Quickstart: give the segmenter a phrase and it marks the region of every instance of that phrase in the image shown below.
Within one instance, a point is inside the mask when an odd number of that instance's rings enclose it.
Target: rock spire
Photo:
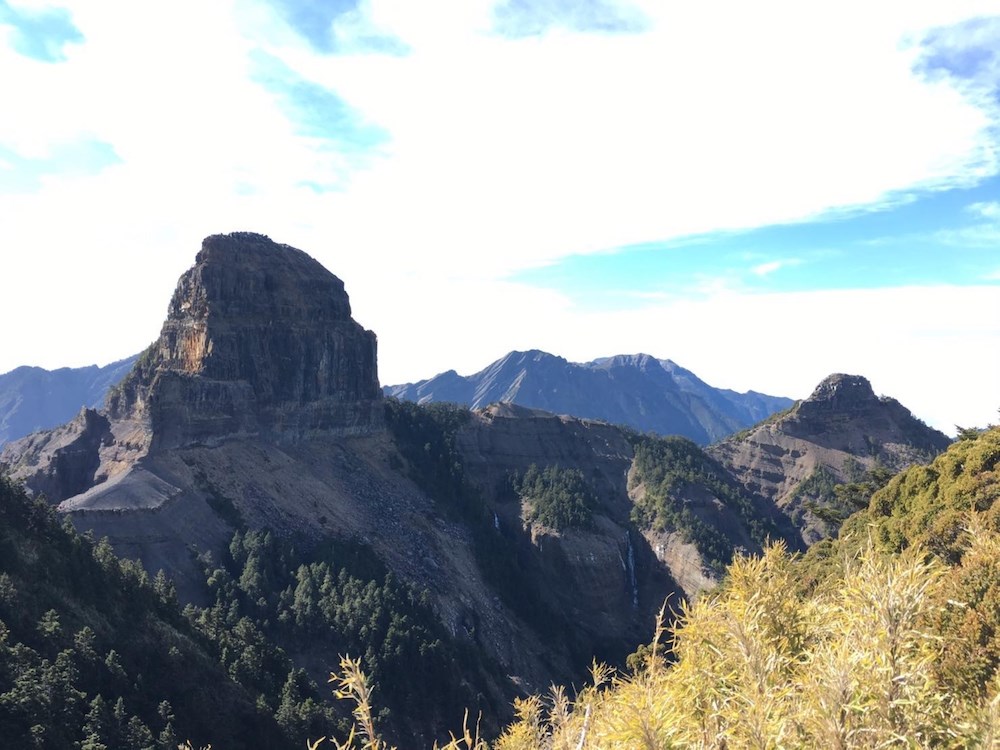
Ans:
[[[241,232],[206,237],[193,267],[180,277],[159,337],[140,358],[133,370],[109,396],[107,410],[112,419],[139,422],[151,432],[154,446],[216,441],[231,435],[258,434],[279,439],[295,439],[319,432],[349,434],[369,431],[382,425],[381,394],[377,377],[376,337],[353,320],[343,282],[305,252],[254,233]]]

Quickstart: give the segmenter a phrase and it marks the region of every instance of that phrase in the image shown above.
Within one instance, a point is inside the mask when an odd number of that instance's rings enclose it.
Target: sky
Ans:
[[[0,373],[21,365],[52,367],[105,364],[140,351],[157,337],[173,288],[208,234],[248,229],[303,249],[345,281],[356,320],[379,335],[379,377],[385,385],[419,380],[449,369],[470,375],[511,350],[541,349],[577,361],[638,351],[674,360],[714,386],[803,398],[830,372],[860,374],[939,430],[996,423],[1000,406],[1000,0],[676,3],[654,0],[219,0],[151,5],[121,0],[0,1]]]

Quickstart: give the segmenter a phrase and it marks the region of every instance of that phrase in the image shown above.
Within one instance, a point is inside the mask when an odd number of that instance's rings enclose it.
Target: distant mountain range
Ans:
[[[131,370],[137,355],[100,367],[95,365],[78,368],[62,368],[50,371],[39,367],[22,366],[0,376],[0,445],[39,430],[48,429],[66,422],[84,407],[98,408],[102,405],[108,389],[122,379]]]
[[[449,402],[480,408],[493,403],[510,403],[551,412],[627,425],[644,432],[650,431],[662,435],[682,435],[704,446],[748,427],[792,405],[793,399],[754,392],[741,393],[708,385],[693,373],[668,359],[660,360],[646,354],[610,356],[585,363],[575,363],[542,351],[532,350],[525,352],[513,351],[474,375],[462,376],[451,370],[421,382],[383,387],[383,392],[388,396],[420,403]]]
[[[627,425],[643,432],[683,436],[705,446],[746,428],[792,405],[792,399],[750,391],[743,393],[712,387],[688,370],[667,359],[659,360],[647,354],[610,356],[579,364],[535,349],[525,352],[511,352],[474,375],[460,376],[453,369],[421,382],[382,387],[386,395],[419,403],[448,402],[479,408],[495,403],[510,403],[557,413]],[[124,378],[137,359],[136,355],[102,367],[62,368],[52,371],[37,367],[21,367],[0,376],[0,445],[71,420],[83,407],[96,408],[102,406],[108,390]]]

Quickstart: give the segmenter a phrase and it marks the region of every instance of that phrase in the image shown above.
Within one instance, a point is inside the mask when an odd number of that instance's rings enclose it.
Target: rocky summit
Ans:
[[[342,540],[363,544],[399,579],[425,593],[446,633],[500,665],[488,682],[504,706],[517,685],[537,687],[575,678],[595,653],[618,660],[646,638],[657,607],[678,588],[632,521],[626,484],[633,448],[618,428],[511,407],[475,415],[461,408],[452,413],[384,400],[377,384],[375,336],[353,321],[344,285],[305,253],[255,234],[237,233],[206,238],[192,268],[180,278],[159,337],[141,356],[101,410],[85,409],[67,425],[8,444],[0,458],[32,492],[44,495],[81,530],[109,539],[117,555],[139,560],[151,575],[161,568],[172,577],[182,601],[210,603],[202,561],[227,559],[234,534],[266,529],[304,549]],[[557,530],[527,518],[538,500],[512,490],[512,480],[536,464],[586,486],[588,522]],[[310,668],[328,667],[338,656],[310,650],[301,659]],[[545,490],[546,497],[561,502],[558,486]]]
[[[108,397],[108,411],[112,419],[137,421],[147,425],[159,444],[179,445],[237,434],[262,434],[279,439],[291,439],[318,431],[348,433],[368,431],[381,425],[382,411],[376,361],[376,336],[355,323],[343,282],[306,253],[258,234],[236,233],[206,237],[193,267],[178,281],[160,337],[141,357],[136,367]]]
[[[840,523],[852,509],[842,506],[833,486],[862,480],[869,471],[880,468],[893,473],[915,464],[927,462],[950,445],[950,438],[913,417],[909,410],[893,398],[876,396],[866,377],[834,373],[823,380],[808,398],[752,428],[711,446],[708,451],[740,480],[747,491],[776,503],[800,529],[807,544],[837,533]]]
[[[193,267],[180,277],[158,339],[141,355],[125,378],[109,391],[104,410],[87,409],[65,426],[30,436],[5,446],[0,461],[12,467],[30,489],[58,502],[126,473],[148,454],[172,447],[218,444],[231,438],[254,436],[272,442],[288,442],[312,435],[364,434],[383,428],[382,398],[377,376],[376,337],[353,320],[349,300],[342,281],[304,252],[257,234],[243,232],[206,237]]]

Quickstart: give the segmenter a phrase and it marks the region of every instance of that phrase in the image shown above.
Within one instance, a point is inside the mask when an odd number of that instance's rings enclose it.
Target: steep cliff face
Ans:
[[[196,554],[225,555],[234,529],[269,529],[304,546],[343,537],[364,543],[398,577],[425,592],[450,635],[500,665],[491,684],[508,698],[514,684],[536,689],[577,678],[593,655],[614,660],[648,638],[654,614],[670,594],[693,595],[718,580],[719,570],[735,550],[758,552],[767,539],[786,538],[778,504],[790,513],[806,504],[793,490],[821,466],[843,479],[865,458],[895,466],[921,451],[934,449],[938,439],[893,401],[874,397],[864,380],[836,375],[790,413],[712,449],[739,480],[688,439],[648,437],[601,422],[555,415],[504,402],[472,413],[434,405],[426,408],[383,399],[377,383],[375,337],[352,320],[344,284],[304,253],[256,234],[211,236],[177,286],[160,336],[110,396],[105,411],[85,410],[69,425],[10,444],[0,458],[35,491],[45,493],[81,529],[109,538],[119,554],[172,574],[184,600],[208,596]],[[529,496],[510,482],[533,465],[571,474],[589,488],[587,523],[547,526],[536,513],[545,491]],[[665,363],[643,356],[591,364],[602,378],[666,377]],[[674,369],[689,391],[697,388],[689,372]]]
[[[856,481],[876,466],[895,472],[913,464],[928,462],[950,444],[948,437],[916,419],[907,409],[894,399],[876,396],[867,380],[856,375],[834,374],[822,381],[809,398],[797,404],[788,411],[710,447],[708,451],[733,473],[748,491],[775,502],[799,528],[806,544],[837,533],[841,519],[854,509],[839,506],[833,484]]]
[[[159,338],[142,356],[134,369],[109,396],[108,411],[112,419],[145,423],[159,446],[218,440],[227,435],[261,434],[278,439],[295,439],[315,432],[364,433],[382,425],[381,395],[377,376],[375,335],[353,321],[343,282],[304,252],[249,232],[207,237],[192,269],[181,276]]]
[[[539,466],[554,465],[581,470],[595,486],[595,490],[603,496],[624,496],[626,488],[626,475],[631,463],[632,449],[621,430],[602,422],[567,417],[508,403],[499,403],[473,412],[473,419],[466,429],[459,432],[456,440],[468,473],[491,497],[502,496],[511,473],[523,473],[533,464]],[[628,516],[630,506],[626,503],[617,507],[617,513]]]
[[[354,322],[343,282],[302,251],[250,232],[206,237],[194,266],[179,279],[160,336],[138,359],[129,374],[109,392],[105,409],[90,411],[64,426],[7,444],[0,457],[26,485],[57,503],[119,475],[157,452],[184,446],[215,445],[239,437],[286,443],[314,436],[362,435],[380,431],[385,421],[377,375],[375,335]]]
[[[259,236],[242,233],[208,238],[174,294],[160,336],[111,395],[105,411],[86,411],[70,424],[8,445],[1,458],[33,490],[43,493],[82,530],[108,537],[118,554],[141,561],[151,574],[162,568],[172,576],[183,599],[201,602],[206,594],[198,554],[224,555],[235,529],[269,529],[306,547],[331,537],[363,542],[400,578],[427,592],[448,632],[503,666],[499,673],[538,690],[551,682],[575,678],[590,656],[544,641],[537,626],[511,611],[484,576],[476,548],[475,530],[443,514],[433,498],[401,472],[398,450],[385,426],[385,405],[377,382],[375,337],[353,321],[343,284],[306,254]],[[626,642],[611,634],[619,651],[648,637],[648,618]],[[591,597],[576,606],[603,612],[606,602]],[[618,567],[617,528],[606,552]],[[586,462],[586,445],[567,448]],[[511,687],[504,682],[504,704]],[[626,621],[638,623],[630,609]]]
[[[583,420],[504,403],[473,412],[471,421],[456,434],[456,444],[468,477],[495,510],[496,529],[521,552],[521,565],[539,591],[542,599],[572,627],[563,637],[607,658],[622,658],[622,647],[642,641],[665,597],[684,594],[631,519],[632,504],[628,492],[628,474],[634,450],[621,430],[605,423]],[[596,500],[593,523],[585,528],[552,529],[530,520],[526,504],[511,488],[511,478],[523,475],[532,465],[579,471]]]

